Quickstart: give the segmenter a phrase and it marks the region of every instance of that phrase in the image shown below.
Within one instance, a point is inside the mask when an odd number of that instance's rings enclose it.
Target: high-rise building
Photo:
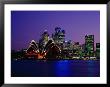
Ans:
[[[41,39],[39,41],[39,50],[41,51],[42,49],[42,52],[44,48],[47,43],[48,43],[49,39],[49,35],[47,30],[45,30],[41,36]]]
[[[65,30],[63,30],[59,27],[56,27],[55,29],[55,33],[52,34],[52,37],[55,43],[58,44],[63,44],[65,41]]]
[[[81,47],[81,56],[83,56],[84,58],[85,54],[85,44],[82,44]]]
[[[96,43],[96,56],[98,60],[100,57],[100,43]]]
[[[45,30],[42,35],[42,39],[45,46],[49,40],[49,35],[47,31],[48,30]]]
[[[74,42],[73,49],[73,55],[75,56],[79,56],[80,46],[79,42]]]
[[[85,38],[85,52],[87,56],[94,56],[94,35],[86,35]]]

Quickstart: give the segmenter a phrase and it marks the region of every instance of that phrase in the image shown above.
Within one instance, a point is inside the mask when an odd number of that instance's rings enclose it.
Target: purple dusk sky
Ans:
[[[83,44],[85,40],[85,35],[93,34],[95,39],[95,43],[100,42],[100,11],[12,11],[11,14],[11,48],[15,50],[19,50],[23,48],[27,48],[31,40],[35,40],[37,42],[39,40],[40,36],[44,30],[47,30],[51,36],[52,33],[55,32],[55,28],[56,26],[60,27],[66,31],[66,40],[71,40],[76,42],[80,42],[80,44]]]

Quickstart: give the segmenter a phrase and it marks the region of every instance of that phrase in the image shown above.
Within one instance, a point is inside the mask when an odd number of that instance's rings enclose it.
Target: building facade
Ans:
[[[88,56],[94,56],[94,35],[86,35],[85,38],[85,55]]]
[[[39,49],[40,51],[44,51],[44,49],[49,40],[49,35],[47,30],[45,30],[41,36],[41,39],[39,41]]]
[[[100,57],[100,43],[96,43],[96,56],[98,60]]]
[[[59,27],[56,27],[55,29],[55,33],[52,34],[52,37],[55,43],[58,44],[63,44],[65,40],[65,30],[63,30]]]

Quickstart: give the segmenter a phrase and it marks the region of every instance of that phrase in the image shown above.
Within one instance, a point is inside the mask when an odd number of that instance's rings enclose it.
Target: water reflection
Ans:
[[[87,65],[90,67],[87,67],[88,75],[88,76],[92,76],[92,75],[96,76],[100,76],[100,65],[99,63],[98,65],[98,61],[93,61],[89,60],[87,63]],[[96,62],[97,64],[95,64]],[[98,70],[98,68],[99,68],[99,69]]]
[[[12,76],[19,77],[19,76],[23,77],[22,76],[28,77],[32,76],[30,77],[93,77],[100,76],[100,61],[88,60],[87,61],[81,60],[64,60],[48,61],[38,61],[28,60],[22,61],[18,60],[20,61],[12,61],[11,66],[11,70]]]
[[[56,76],[65,76],[63,77],[68,76],[70,75],[70,68],[68,60],[62,60],[64,61],[61,60],[57,62],[56,63],[55,65],[57,66],[55,68]]]

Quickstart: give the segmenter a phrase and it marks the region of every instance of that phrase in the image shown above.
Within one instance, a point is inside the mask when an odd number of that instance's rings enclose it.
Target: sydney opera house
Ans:
[[[59,57],[61,53],[61,51],[59,47],[51,40],[49,40],[45,46],[43,47],[45,48],[39,48],[38,44],[35,44],[37,43],[33,40],[32,40],[27,50],[26,51],[26,55],[25,53],[26,58],[29,57],[31,58],[32,57],[39,59],[43,59],[52,58],[59,58]]]
[[[70,40],[68,41],[65,40],[65,30],[63,30],[59,27],[57,27],[56,26],[55,31],[51,36],[51,38],[49,35],[47,30],[45,30],[41,36],[41,37],[37,43],[35,40],[33,40],[31,41],[28,47],[25,51],[25,55],[24,53],[25,58],[43,59],[76,59],[74,58],[78,59],[85,58],[85,57],[90,59],[94,58],[92,59],[96,58],[94,59],[100,59],[100,43],[96,43],[96,47],[94,47],[94,35],[85,35],[85,43],[83,44],[79,44],[79,42],[74,42]]]
[[[25,56],[28,58],[31,57],[29,58],[33,57],[39,59],[50,59],[55,58],[53,59],[58,58],[62,57],[61,56],[61,46],[63,46],[65,35],[64,36],[65,32],[63,29],[61,32],[61,28],[57,27],[55,29],[56,33],[54,34],[52,34],[52,38],[49,38],[49,35],[46,29],[41,36],[41,38],[38,42],[37,44],[37,42],[33,40],[31,41],[29,46],[27,50],[24,52],[26,52]]]
[[[18,52],[12,51],[12,55],[11,53],[12,58],[16,58],[19,59],[17,58],[32,59],[100,59],[100,43],[96,43],[95,45],[94,40],[94,35],[85,35],[84,40],[85,38],[85,43],[81,44],[78,42],[74,42],[70,40],[66,41],[65,38],[66,33],[65,30],[61,29],[60,27],[56,27],[55,30],[55,32],[50,36],[47,30],[44,31],[41,35],[40,39],[38,41],[32,40],[31,41],[28,47],[24,50],[22,50]]]

